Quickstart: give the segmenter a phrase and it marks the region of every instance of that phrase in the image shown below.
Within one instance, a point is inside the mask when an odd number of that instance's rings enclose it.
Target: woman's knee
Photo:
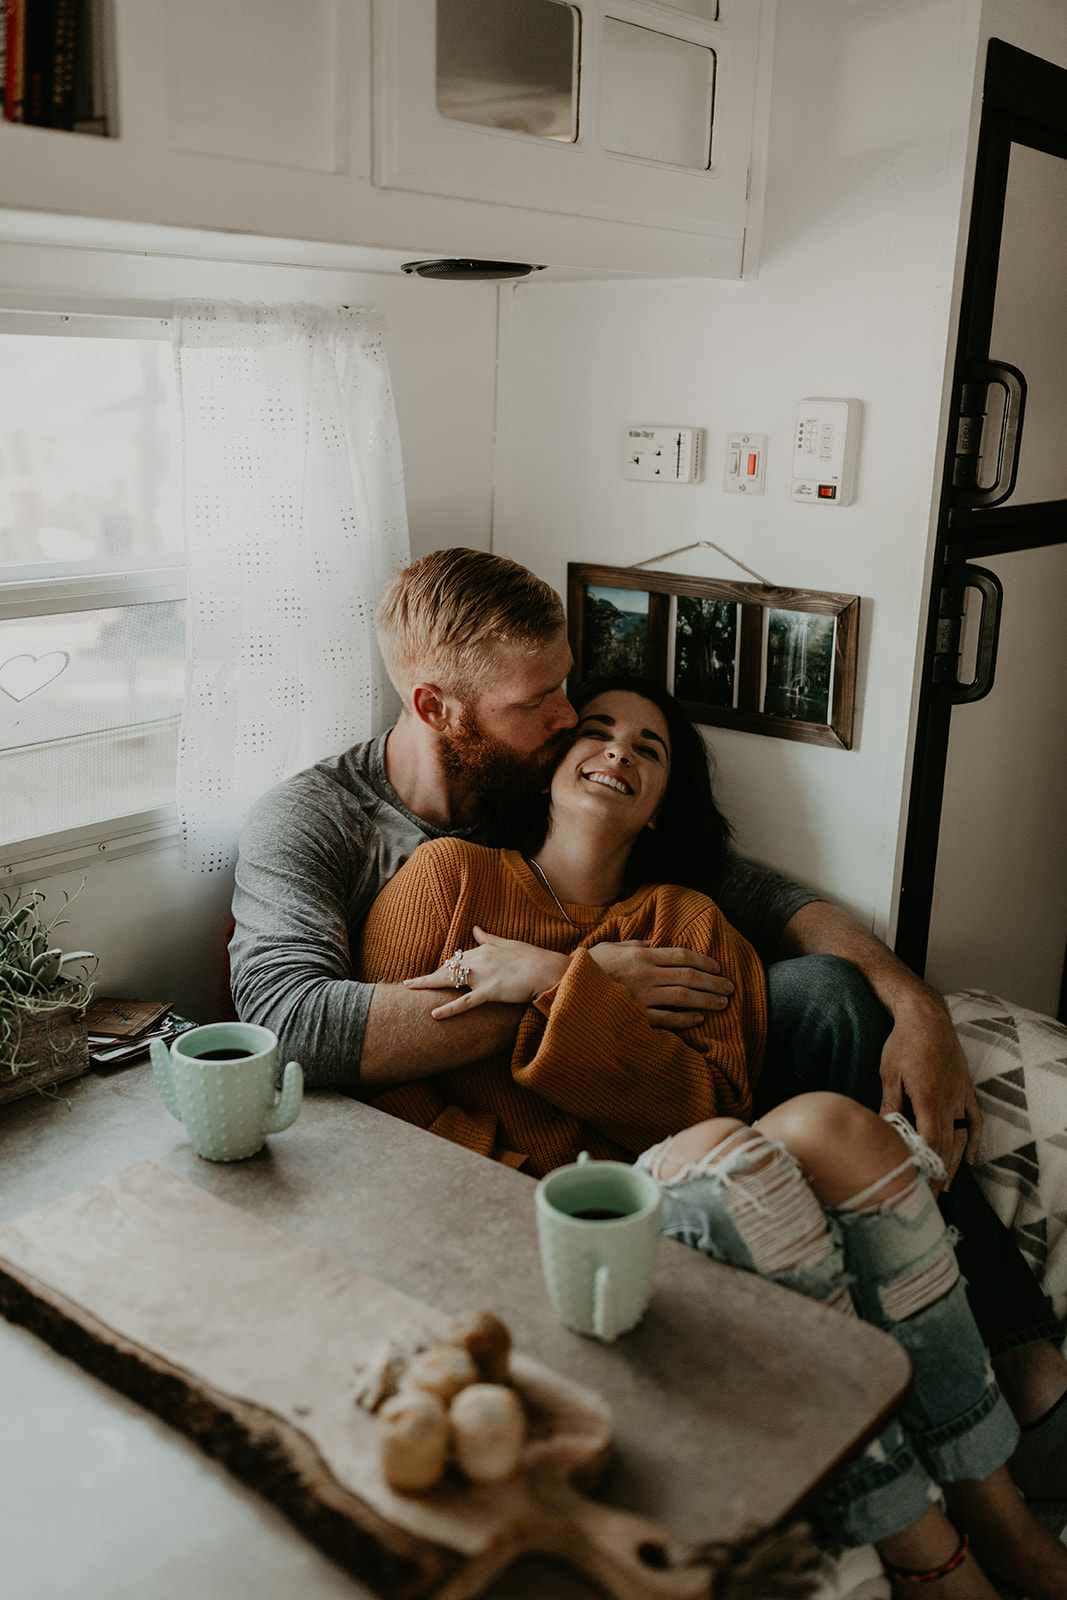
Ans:
[[[903,1138],[883,1118],[848,1097],[827,1091],[818,1091],[794,1097],[760,1118],[758,1127],[766,1136],[780,1141],[796,1157],[822,1205],[838,1206],[900,1165],[908,1150]]]
[[[660,1177],[667,1179],[686,1166],[697,1163],[710,1154],[728,1139],[749,1126],[740,1119],[731,1117],[715,1117],[694,1125],[673,1137],[660,1161]]]
[[[804,1152],[816,1153],[820,1150],[858,1137],[863,1138],[870,1122],[878,1123],[881,1119],[854,1100],[837,1092],[820,1090],[800,1094],[784,1102],[759,1118],[758,1127],[767,1136],[780,1140],[803,1161]]]

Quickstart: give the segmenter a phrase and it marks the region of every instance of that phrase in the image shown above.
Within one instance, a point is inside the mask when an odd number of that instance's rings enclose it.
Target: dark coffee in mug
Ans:
[[[617,1220],[631,1213],[612,1209],[592,1208],[573,1211],[569,1214],[578,1220],[600,1221],[605,1220]]]
[[[226,1060],[249,1059],[258,1052],[241,1048],[219,1048],[206,1050],[197,1054],[193,1059],[226,1061]]]

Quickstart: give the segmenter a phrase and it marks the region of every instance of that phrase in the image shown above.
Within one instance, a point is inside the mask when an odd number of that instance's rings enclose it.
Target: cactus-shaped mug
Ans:
[[[534,1194],[542,1265],[549,1296],[561,1321],[573,1330],[610,1342],[640,1322],[651,1297],[660,1230],[661,1194],[658,1183],[645,1171],[621,1162],[591,1159],[582,1151],[576,1163],[553,1170],[540,1181]]]
[[[267,1136],[290,1127],[299,1112],[303,1096],[303,1071],[295,1061],[286,1065],[280,1090],[276,1086],[278,1043],[276,1035],[266,1027],[233,1021],[209,1024],[189,1030],[175,1038],[169,1049],[160,1039],[151,1042],[151,1062],[165,1107],[184,1125],[195,1153],[214,1162],[247,1159],[262,1147]]]

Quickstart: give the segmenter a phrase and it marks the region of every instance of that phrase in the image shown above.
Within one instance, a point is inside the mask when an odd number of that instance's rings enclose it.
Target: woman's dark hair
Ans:
[[[719,890],[733,830],[715,802],[713,791],[713,759],[701,736],[672,695],[663,688],[639,676],[618,675],[590,681],[571,697],[579,716],[591,700],[607,691],[637,694],[657,706],[666,722],[672,752],[668,785],[653,829],[645,828],[634,842],[627,877],[633,882],[675,883],[700,890],[713,898]],[[527,851],[538,849],[547,828],[548,795],[539,796],[522,812],[513,812],[504,842]]]

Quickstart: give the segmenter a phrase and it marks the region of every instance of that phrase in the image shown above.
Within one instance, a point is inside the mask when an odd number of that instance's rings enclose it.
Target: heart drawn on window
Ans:
[[[0,665],[0,689],[14,701],[20,702],[28,698],[58,677],[68,667],[70,655],[62,651],[54,651],[40,657],[24,654],[13,656]]]

